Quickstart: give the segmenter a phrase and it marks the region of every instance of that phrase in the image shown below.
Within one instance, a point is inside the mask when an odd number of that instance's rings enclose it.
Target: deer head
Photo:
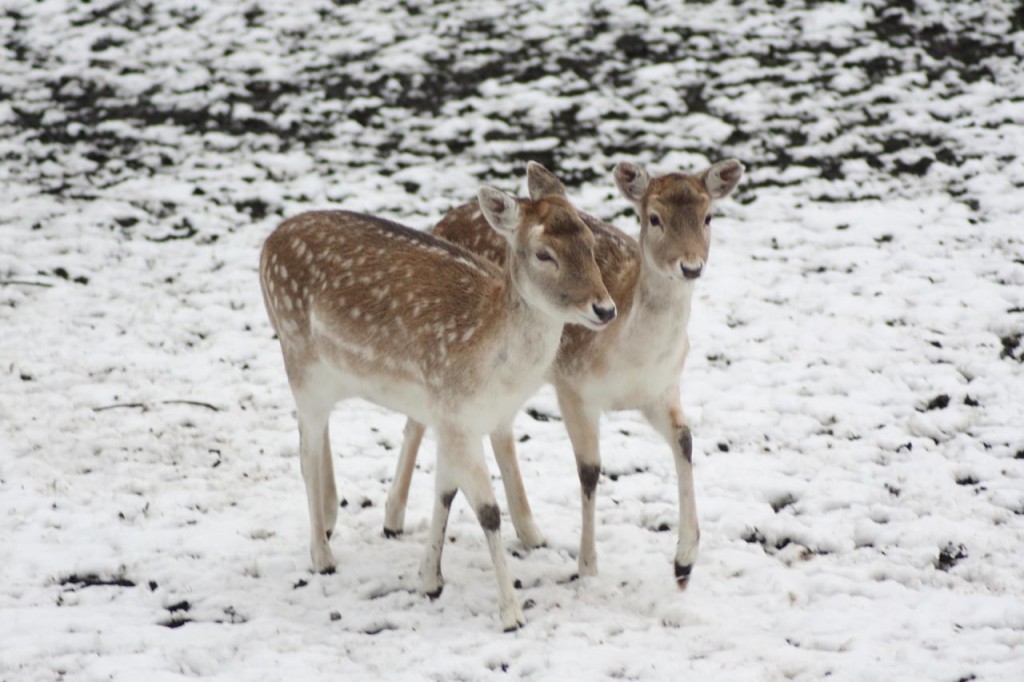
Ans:
[[[709,256],[713,202],[729,195],[743,176],[744,167],[738,160],[732,159],[716,163],[698,175],[673,173],[653,178],[643,168],[627,162],[618,163],[613,174],[620,192],[637,208],[641,223],[640,245],[645,261],[655,271],[683,280],[693,280],[701,276]]]
[[[490,187],[481,188],[478,194],[479,205],[486,220],[510,245],[509,268],[513,284],[528,304],[559,320],[583,325],[593,329],[601,329],[615,318],[616,308],[604,285],[594,258],[594,237],[573,206],[567,201],[563,184],[540,164],[532,162],[528,165],[529,200],[518,200],[510,195]]]

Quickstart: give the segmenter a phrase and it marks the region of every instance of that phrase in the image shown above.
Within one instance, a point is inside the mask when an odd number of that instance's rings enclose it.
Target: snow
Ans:
[[[0,3],[0,564],[0,680],[396,679],[1024,680],[1024,301],[1022,24],[1010,3],[752,2],[596,2],[537,7],[534,3],[440,3],[72,2]],[[580,502],[574,462],[562,424],[520,414],[515,426],[525,483],[549,547],[525,552],[504,517],[504,539],[528,625],[514,635],[500,633],[492,569],[478,524],[460,497],[454,505],[445,555],[446,589],[436,602],[419,594],[416,574],[431,510],[434,440],[428,435],[411,493],[404,537],[382,538],[383,507],[405,419],[359,401],[338,406],[331,421],[341,509],[332,547],[340,565],[335,576],[312,575],[293,404],[257,288],[260,243],[283,217],[325,205],[367,211],[424,229],[485,184],[521,191],[526,160],[537,159],[562,176],[576,205],[636,234],[636,218],[609,175],[618,159],[689,172],[734,155],[749,169],[735,197],[717,206],[710,263],[697,287],[681,394],[692,428],[702,551],[686,593],[674,587],[675,472],[668,449],[636,413],[606,415],[602,425],[603,474],[597,492],[599,576],[575,580]],[[557,417],[555,395],[546,387],[526,405]]]

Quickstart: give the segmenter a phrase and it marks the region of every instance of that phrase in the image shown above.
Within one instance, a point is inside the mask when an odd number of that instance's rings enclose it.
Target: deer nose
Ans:
[[[687,266],[684,262],[680,261],[680,268],[683,275],[687,280],[691,280],[699,278],[701,276],[704,264],[701,261],[697,266],[692,268]]]
[[[592,307],[595,314],[602,323],[608,323],[616,317],[616,309],[614,305],[603,307],[595,303]]]

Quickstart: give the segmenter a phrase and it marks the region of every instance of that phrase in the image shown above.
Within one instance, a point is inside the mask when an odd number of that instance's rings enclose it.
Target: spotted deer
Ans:
[[[564,186],[539,164],[528,165],[528,178],[537,191],[522,201],[488,186],[478,192],[479,214],[508,248],[507,267],[500,268],[445,240],[379,218],[343,211],[306,212],[283,222],[266,241],[261,254],[260,280],[268,315],[280,341],[287,376],[298,411],[300,458],[311,523],[311,552],[314,571],[331,574],[336,564],[328,543],[337,519],[338,502],[329,442],[329,415],[337,401],[356,396],[402,413],[437,430],[439,446],[434,511],[420,576],[425,593],[436,598],[443,588],[441,557],[450,507],[458,490],[463,492],[482,526],[498,582],[501,625],[508,631],[525,623],[503,555],[499,517],[483,452],[482,437],[510,421],[525,399],[543,383],[544,374],[554,359],[564,323],[573,322],[595,331],[608,326],[617,313],[593,257],[594,236],[564,195]]]
[[[578,561],[581,577],[598,573],[595,540],[595,496],[600,474],[599,417],[603,411],[638,409],[672,449],[677,475],[679,503],[678,539],[673,570],[680,590],[686,587],[697,556],[699,536],[692,471],[692,435],[680,405],[679,381],[689,347],[687,329],[695,283],[708,263],[713,203],[730,195],[745,171],[739,160],[725,160],[696,175],[674,173],[652,178],[645,170],[630,163],[619,163],[613,173],[620,192],[635,205],[641,224],[639,242],[592,216],[580,214],[595,234],[597,263],[620,314],[600,335],[578,324],[565,326],[556,361],[546,377],[553,384],[576,459],[582,495],[582,528]],[[500,469],[511,516],[520,539],[528,548],[545,544],[532,516],[515,456],[515,443],[509,423],[504,423],[491,434],[491,443]],[[510,261],[510,250],[484,227],[476,202],[452,210],[431,232],[505,267]],[[410,420],[386,507],[384,533],[390,536],[401,532],[409,487],[425,426]]]

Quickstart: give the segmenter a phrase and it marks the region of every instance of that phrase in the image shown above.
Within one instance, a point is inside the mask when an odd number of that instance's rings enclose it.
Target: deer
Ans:
[[[571,322],[596,331],[608,327],[618,313],[594,259],[594,236],[565,195],[564,185],[540,164],[530,162],[527,171],[532,197],[521,200],[487,185],[478,189],[477,204],[483,220],[508,249],[506,267],[500,268],[462,248],[424,232],[377,217],[339,210],[304,212],[281,223],[265,241],[260,258],[260,284],[269,319],[281,345],[286,375],[297,408],[300,468],[304,480],[310,520],[312,568],[320,574],[334,573],[336,563],[329,544],[339,509],[329,436],[329,417],[335,404],[347,398],[363,398],[437,430],[439,449],[435,477],[434,510],[419,574],[423,591],[432,598],[440,597],[444,584],[440,563],[450,509],[457,492],[464,493],[484,533],[498,586],[500,622],[507,632],[525,624],[504,557],[499,515],[481,442],[484,436],[510,421],[527,397],[540,387],[557,351],[564,324]]]
[[[575,456],[582,499],[582,522],[577,570],[581,577],[596,576],[595,512],[596,492],[600,476],[599,419],[603,411],[638,410],[669,445],[676,468],[679,506],[678,535],[673,572],[679,589],[686,590],[696,560],[700,536],[692,470],[693,436],[681,406],[679,384],[689,348],[687,330],[695,284],[705,270],[709,257],[713,203],[730,195],[741,179],[745,168],[737,159],[729,159],[714,164],[697,174],[673,173],[652,177],[644,168],[627,162],[618,163],[612,174],[620,193],[633,204],[640,220],[639,241],[586,213],[579,214],[595,234],[597,262],[606,285],[619,311],[617,318],[598,334],[583,326],[569,323],[563,331],[557,358],[548,373]],[[533,519],[515,454],[515,442],[509,421],[490,434],[491,446],[500,470],[510,515],[520,540],[528,550],[545,545],[545,539]],[[498,265],[507,268],[511,254],[507,246],[492,236],[482,222],[479,204],[474,202],[451,210],[430,232],[478,253]],[[385,508],[384,535],[392,537],[402,532],[409,489],[425,425],[410,419]]]

